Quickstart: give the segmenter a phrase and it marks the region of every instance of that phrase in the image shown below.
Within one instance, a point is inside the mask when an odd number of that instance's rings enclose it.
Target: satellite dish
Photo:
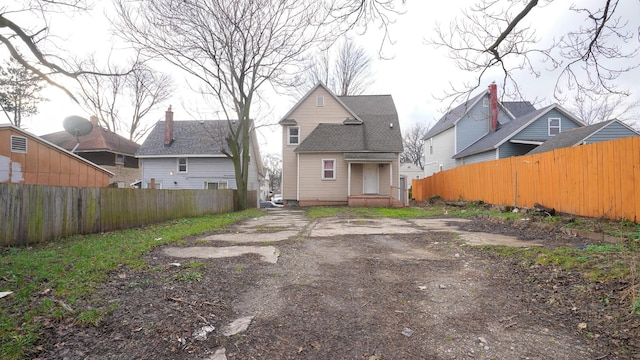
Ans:
[[[93,128],[93,124],[88,120],[84,118],[79,116],[74,115],[67,117],[63,120],[63,126],[65,130],[76,138],[77,143],[71,151],[72,153],[76,150],[79,145],[79,137],[87,135],[91,132]]]
[[[92,131],[93,127],[92,123],[88,120],[84,118],[79,116],[74,115],[67,117],[63,120],[63,126],[66,131],[72,135],[77,138],[77,137],[84,136],[88,134]]]

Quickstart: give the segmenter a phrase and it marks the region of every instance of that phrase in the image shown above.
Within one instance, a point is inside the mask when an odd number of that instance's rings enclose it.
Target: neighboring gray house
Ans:
[[[438,171],[450,169],[462,165],[498,159],[525,154],[555,135],[570,129],[583,126],[582,122],[558,105],[551,105],[537,111],[529,101],[511,102],[500,102],[497,98],[497,87],[492,83],[487,90],[453,109],[443,116],[430,130],[425,136],[425,176],[429,176]]]
[[[635,136],[640,136],[640,133],[624,123],[616,119],[614,119],[587,126],[573,129],[569,131],[564,131],[546,141],[541,145],[532,150],[527,154],[536,154],[562,148],[594,143],[611,140]]]
[[[141,160],[142,176],[142,188],[150,188],[153,181],[157,189],[236,189],[236,184],[234,168],[232,162],[222,151],[229,125],[227,120],[187,121],[173,121],[173,113],[170,106],[166,113],[165,121],[159,121],[135,154]],[[259,151],[255,137],[255,129],[252,129],[250,146],[251,156],[249,167],[248,190],[256,190],[260,194],[262,166]]]

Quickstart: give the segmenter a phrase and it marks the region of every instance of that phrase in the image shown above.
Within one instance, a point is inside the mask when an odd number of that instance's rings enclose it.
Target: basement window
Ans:
[[[218,190],[227,189],[228,187],[228,183],[226,182],[205,182],[205,189],[214,190]]]
[[[22,153],[27,153],[27,138],[25,137],[11,135],[10,139],[11,143],[11,152]]]

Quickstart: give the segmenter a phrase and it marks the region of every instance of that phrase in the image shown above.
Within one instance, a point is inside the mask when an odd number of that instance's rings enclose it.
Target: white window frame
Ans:
[[[320,95],[316,97],[316,106],[319,107],[323,107],[324,105],[324,96]]]
[[[28,139],[25,137],[13,135],[10,136],[11,148],[11,152],[18,153],[27,153],[28,149]]]
[[[229,189],[228,185],[228,181],[204,181],[204,189],[209,190],[224,190]],[[215,189],[209,189],[208,186],[210,184],[216,184],[217,188]],[[222,183],[224,186],[225,187],[221,189],[220,186]]]
[[[557,117],[553,117],[548,118],[548,136],[553,136],[559,134],[561,131],[561,118]],[[553,120],[557,120],[558,121],[558,125],[552,127],[551,123]],[[551,131],[552,128],[557,128],[557,133],[552,134]]]
[[[178,157],[176,161],[177,169],[177,173],[188,173],[188,158],[184,157]],[[180,162],[181,158],[185,160],[184,165],[185,170],[183,171],[180,170],[181,165]]]
[[[125,156],[122,154],[115,154],[116,159],[115,160],[115,164],[120,165],[124,165],[125,161]],[[122,160],[123,161],[119,161],[120,157]]]
[[[324,180],[336,180],[336,159],[322,159],[321,164],[321,179]],[[325,170],[325,163],[331,161],[332,163],[332,167],[331,172],[332,170],[333,176],[331,177],[326,177],[324,172],[329,170]]]
[[[289,126],[287,129],[287,145],[298,145],[300,142],[300,127],[298,126]],[[291,139],[292,139],[291,130],[293,129],[297,129],[297,135],[293,135],[295,136],[297,141],[296,142],[292,142]]]
[[[443,171],[443,164],[439,164],[439,170],[437,171],[440,171],[438,172]]]

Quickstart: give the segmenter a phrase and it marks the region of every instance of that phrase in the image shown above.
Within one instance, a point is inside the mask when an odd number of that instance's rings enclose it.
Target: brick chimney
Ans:
[[[494,81],[489,86],[489,96],[490,104],[489,108],[490,122],[490,131],[497,131],[498,121],[498,109],[497,90],[497,86]]]
[[[93,115],[91,116],[90,117],[90,121],[93,126],[94,127],[99,126],[99,120],[97,116]]]
[[[164,145],[166,146],[170,146],[174,139],[173,134],[173,113],[171,107],[170,105],[165,115],[164,132]]]

